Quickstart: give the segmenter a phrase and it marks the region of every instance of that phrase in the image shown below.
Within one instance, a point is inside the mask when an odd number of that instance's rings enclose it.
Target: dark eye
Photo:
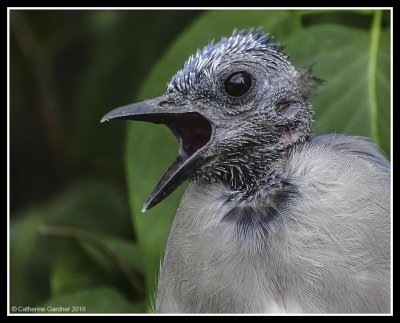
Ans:
[[[250,89],[252,84],[252,77],[248,72],[244,71],[239,71],[241,72],[236,72],[227,77],[224,83],[224,87],[227,94],[233,97],[238,97],[242,96],[247,93]]]

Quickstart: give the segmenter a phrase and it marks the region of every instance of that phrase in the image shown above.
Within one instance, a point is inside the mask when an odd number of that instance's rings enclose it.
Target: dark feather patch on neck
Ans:
[[[232,198],[227,198],[223,206],[229,208],[226,214],[221,221],[221,225],[234,226],[236,238],[241,240],[246,237],[252,238],[255,235],[266,238],[268,234],[274,231],[280,221],[282,221],[283,210],[293,205],[299,194],[296,185],[282,180],[278,185],[273,187],[267,186],[259,189],[257,193],[252,193],[253,198],[252,202],[248,202],[246,193],[242,194],[241,198],[234,194]]]

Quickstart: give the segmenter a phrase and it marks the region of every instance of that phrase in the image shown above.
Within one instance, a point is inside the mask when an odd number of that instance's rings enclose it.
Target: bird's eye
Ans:
[[[227,77],[224,83],[224,87],[227,94],[233,97],[240,97],[247,93],[250,89],[252,84],[252,77],[248,72],[244,71],[239,71],[241,72],[236,72],[232,74]]]

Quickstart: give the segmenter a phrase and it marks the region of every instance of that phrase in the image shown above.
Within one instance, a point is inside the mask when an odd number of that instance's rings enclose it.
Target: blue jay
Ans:
[[[178,157],[163,176],[144,205],[144,211],[161,202],[181,183],[188,179],[189,184],[178,209],[171,229],[160,274],[154,311],[161,313],[379,313],[390,311],[390,165],[376,145],[365,137],[334,134],[313,137],[310,131],[313,115],[310,98],[318,80],[309,69],[296,70],[278,44],[260,29],[236,31],[229,37],[208,45],[189,58],[168,84],[165,94],[157,98],[115,109],[104,116],[102,120],[123,119],[145,121],[167,125],[177,138],[180,146]]]

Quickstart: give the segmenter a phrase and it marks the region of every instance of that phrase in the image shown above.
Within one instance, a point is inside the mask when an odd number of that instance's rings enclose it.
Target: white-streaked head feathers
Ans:
[[[203,48],[199,50],[186,61],[182,70],[178,71],[167,86],[167,94],[177,90],[183,92],[187,91],[195,84],[196,80],[202,73],[206,73],[215,70],[222,58],[226,55],[231,55],[237,53],[243,53],[248,52],[254,55],[263,55],[267,51],[272,51],[279,52],[280,48],[279,44],[273,41],[271,36],[260,28],[249,28],[251,29],[239,30],[235,29],[229,38],[224,37],[217,43],[211,42]],[[206,66],[211,67],[207,71]]]

